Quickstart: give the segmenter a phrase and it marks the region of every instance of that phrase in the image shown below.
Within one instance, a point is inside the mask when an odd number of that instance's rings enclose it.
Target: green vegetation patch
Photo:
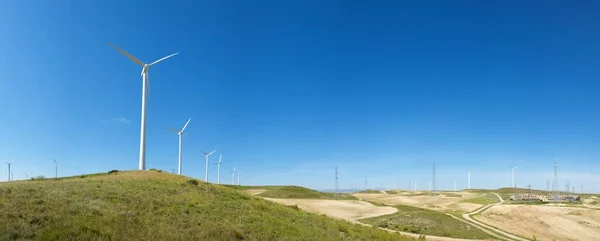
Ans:
[[[372,190],[368,189],[366,190],[362,190],[357,193],[368,194],[381,194],[381,191],[377,190]]]
[[[349,194],[345,193],[339,193],[321,192],[314,190],[302,187],[296,186],[227,186],[234,189],[241,190],[261,189],[266,191],[256,195],[262,197],[274,198],[293,199],[310,199],[349,200],[358,200],[357,198]]]
[[[400,205],[395,207],[399,210],[396,213],[387,215],[364,219],[359,220],[359,221],[379,227],[418,234],[449,237],[457,238],[476,239],[488,239],[493,237],[477,228],[449,216],[440,212],[409,206]]]
[[[463,203],[470,203],[481,204],[485,205],[488,204],[492,204],[500,202],[500,200],[495,194],[489,193],[488,194],[460,201]]]
[[[297,208],[276,204],[223,186],[210,184],[185,177],[157,171],[120,171],[109,174],[77,176],[69,178],[4,183],[0,184],[0,240],[410,240],[409,238],[382,230],[331,219],[323,215],[310,214]]]

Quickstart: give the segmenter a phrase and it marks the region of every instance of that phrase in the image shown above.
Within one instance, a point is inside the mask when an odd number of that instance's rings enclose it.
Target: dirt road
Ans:
[[[531,237],[534,235],[541,240],[600,240],[600,210],[595,210],[584,208],[538,205],[498,205],[484,211],[479,215],[475,217],[477,220],[514,233],[526,237]]]
[[[472,223],[478,226],[483,227],[501,234],[513,240],[527,241],[527,239],[524,239],[496,228],[492,227],[488,225],[478,221],[470,217],[470,215],[474,215],[479,213],[486,209],[496,205],[504,203],[504,201],[501,196],[497,195],[499,194],[494,193],[500,200],[500,202],[498,203],[485,205],[485,206],[474,211],[470,213],[464,214],[463,213],[463,218]]]

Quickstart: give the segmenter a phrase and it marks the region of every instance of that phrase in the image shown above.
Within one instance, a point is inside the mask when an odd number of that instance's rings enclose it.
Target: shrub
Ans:
[[[163,170],[158,169],[154,168],[151,168],[150,171],[163,172]]]
[[[111,170],[107,173],[110,174],[119,172],[119,170],[114,169],[112,170]]]
[[[193,179],[190,179],[185,182],[188,184],[189,184],[197,186],[199,183],[197,180]]]
[[[45,178],[45,176],[41,175],[37,175],[39,176],[32,177],[31,180],[44,180]]]

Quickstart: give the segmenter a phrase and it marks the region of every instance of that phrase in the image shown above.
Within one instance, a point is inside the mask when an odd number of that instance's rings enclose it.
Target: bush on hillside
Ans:
[[[186,181],[186,184],[197,185],[195,186],[199,185],[199,182],[197,180],[193,179],[190,179]]]
[[[45,176],[41,175],[37,175],[39,176],[32,177],[31,180],[42,180],[46,179]]]
[[[110,174],[119,172],[119,170],[114,169],[112,170],[111,170],[107,173]]]

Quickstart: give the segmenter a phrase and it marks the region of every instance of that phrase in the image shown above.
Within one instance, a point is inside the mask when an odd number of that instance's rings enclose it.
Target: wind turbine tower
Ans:
[[[232,176],[232,184],[230,185],[235,185],[235,179],[236,167],[235,165],[232,171],[231,170]]]
[[[469,169],[468,172],[468,188],[470,191],[471,187],[471,169]]]
[[[220,184],[220,168],[221,164],[222,154],[220,154],[219,159],[220,160],[216,163],[218,168],[217,180],[217,184]]]
[[[11,172],[10,167],[11,169],[11,163],[7,162],[6,162],[8,166],[8,181],[12,180],[11,179]]]
[[[30,179],[28,177],[28,176],[27,172],[26,174],[25,172],[26,180]]]
[[[240,183],[240,178],[241,172],[242,171],[238,170],[237,175],[237,184],[239,187]]]
[[[169,55],[153,62],[149,64],[145,64],[133,56],[123,50],[112,44],[108,43],[111,47],[118,51],[125,56],[138,65],[142,67],[142,73],[141,71],[142,81],[142,97],[141,120],[140,142],[139,163],[139,170],[145,170],[145,160],[146,138],[146,103],[147,95],[149,95],[150,89],[148,71],[150,67],[164,60],[174,56],[179,53],[176,53]]]
[[[53,157],[53,160],[55,164],[55,180],[57,177],[57,171],[58,163]]]
[[[512,184],[512,187],[515,188],[516,188],[515,179],[515,170],[518,166],[519,165],[515,166],[508,166],[511,167]]]
[[[186,128],[191,120],[193,118],[189,118],[188,120],[180,131],[173,129],[171,131],[178,134],[179,139],[179,143],[178,162],[178,175],[181,175],[182,173],[182,137]]]
[[[212,155],[216,150],[211,151],[213,152],[207,153],[201,150],[202,153],[205,154],[206,162],[206,169],[205,182],[209,183],[208,182],[208,175],[209,163],[209,159],[210,155]]]

